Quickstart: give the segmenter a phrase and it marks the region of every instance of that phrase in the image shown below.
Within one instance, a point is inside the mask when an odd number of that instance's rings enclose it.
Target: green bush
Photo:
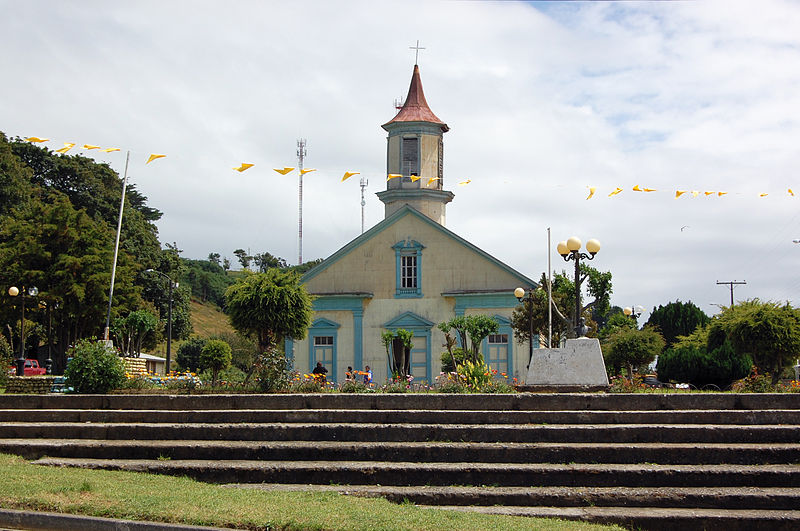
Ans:
[[[212,373],[212,386],[216,384],[217,378],[219,371],[225,369],[230,366],[232,358],[232,354],[230,345],[224,341],[217,339],[209,339],[203,347],[200,354],[200,366],[204,369],[210,369]]]
[[[339,390],[343,393],[360,393],[369,392],[370,388],[362,382],[358,381],[345,381],[341,386]]]
[[[200,365],[200,358],[201,352],[207,341],[207,339],[199,338],[192,338],[181,344],[177,353],[176,360],[180,368],[197,373]]]
[[[466,359],[466,355],[463,349],[458,347],[452,349],[452,356],[450,352],[446,351],[441,354],[441,371],[447,373],[455,371],[455,366],[453,362],[453,357],[455,357],[455,361],[462,366]]]
[[[5,385],[8,379],[8,369],[12,366],[14,362],[12,349],[5,337],[0,334],[0,387]]]
[[[716,386],[722,389],[730,386],[733,381],[741,379],[748,375],[752,366],[752,360],[746,355],[741,355],[736,353],[729,341],[724,340],[720,346],[710,352],[700,347],[690,345],[666,350],[658,359],[657,372],[660,380],[689,383],[699,388],[710,385]]]
[[[263,392],[278,392],[287,390],[292,382],[291,362],[286,357],[280,350],[274,348],[266,351],[257,357],[254,370],[259,389]]]
[[[72,387],[75,392],[82,393],[102,394],[121,387],[125,379],[125,368],[121,358],[104,344],[92,338],[81,340],[69,350],[67,355],[72,358],[64,373],[67,386]]]

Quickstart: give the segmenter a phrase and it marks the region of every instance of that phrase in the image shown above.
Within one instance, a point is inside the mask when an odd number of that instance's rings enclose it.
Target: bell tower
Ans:
[[[387,189],[376,194],[385,205],[385,217],[388,217],[407,204],[441,225],[445,225],[445,205],[455,197],[453,193],[443,189],[443,134],[449,130],[448,126],[433,113],[426,102],[420,77],[419,67],[415,63],[407,98],[402,107],[393,119],[381,126],[388,132],[387,143]]]

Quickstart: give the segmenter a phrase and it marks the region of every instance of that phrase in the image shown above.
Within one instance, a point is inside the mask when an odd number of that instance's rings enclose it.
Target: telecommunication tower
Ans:
[[[303,169],[304,159],[307,153],[306,146],[306,139],[302,138],[297,140],[297,151],[299,174],[299,210],[298,233],[298,265],[303,264],[302,255],[302,237],[303,187]]]

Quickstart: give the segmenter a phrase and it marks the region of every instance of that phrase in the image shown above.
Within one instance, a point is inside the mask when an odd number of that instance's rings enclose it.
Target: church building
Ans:
[[[499,332],[484,339],[482,350],[486,362],[500,373],[523,380],[527,371],[528,345],[516,343],[510,324],[511,313],[520,303],[513,294],[515,287],[536,288],[535,282],[446,228],[446,205],[454,199],[454,193],[445,190],[443,136],[450,128],[432,112],[425,99],[418,65],[415,65],[407,98],[396,116],[382,126],[387,132],[387,187],[376,195],[385,205],[385,219],[348,243],[302,277],[302,281],[309,293],[315,297],[313,323],[305,340],[285,342],[287,355],[292,356],[295,370],[308,373],[319,361],[328,369],[328,381],[342,382],[348,366],[361,371],[367,364],[372,370],[374,383],[383,384],[389,376],[389,360],[381,338],[381,333],[402,328],[413,332],[410,366],[415,383],[433,383],[440,372],[445,336],[436,326],[459,315],[483,314],[496,318],[500,325]]]

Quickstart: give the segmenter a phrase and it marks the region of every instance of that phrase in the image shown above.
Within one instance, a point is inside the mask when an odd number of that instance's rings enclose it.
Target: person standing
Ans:
[[[372,381],[372,376],[373,378],[372,372],[369,366],[365,366],[364,380],[364,384],[368,385],[373,382]]]

